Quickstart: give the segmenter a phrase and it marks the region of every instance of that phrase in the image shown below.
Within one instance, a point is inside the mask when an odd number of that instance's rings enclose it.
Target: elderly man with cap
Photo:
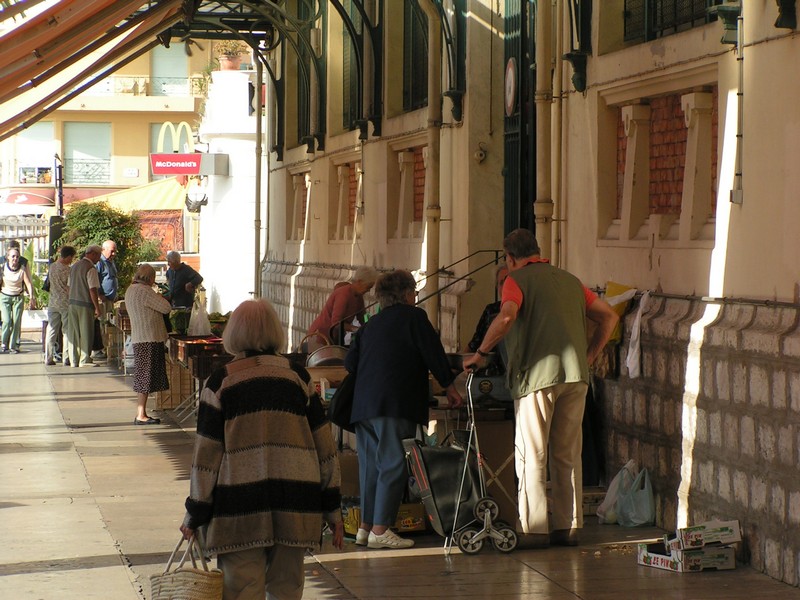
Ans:
[[[168,265],[166,275],[168,286],[168,293],[167,298],[173,307],[192,307],[194,302],[195,291],[202,282],[204,278],[190,266],[182,262],[180,253],[174,250],[167,253],[166,257]]]
[[[102,315],[98,291],[100,284],[95,264],[100,260],[102,249],[99,245],[91,245],[86,248],[83,258],[72,265],[69,278],[69,306],[67,335],[70,352],[70,362],[73,367],[94,366],[91,355],[94,338],[94,319]]]

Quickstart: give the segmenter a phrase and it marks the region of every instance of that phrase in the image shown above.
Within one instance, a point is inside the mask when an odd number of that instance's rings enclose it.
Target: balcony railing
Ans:
[[[127,96],[131,95],[138,96],[200,97],[205,96],[207,89],[207,78],[200,74],[189,77],[154,77],[130,75],[116,75],[110,76],[100,81],[91,88],[87,93],[94,96]]]
[[[716,20],[716,16],[707,14],[707,7],[722,4],[722,0],[625,0],[624,9],[624,41],[633,43],[648,41],[690,29]]]
[[[64,159],[64,183],[69,184],[95,184],[102,185],[110,183],[111,163],[110,159]]]

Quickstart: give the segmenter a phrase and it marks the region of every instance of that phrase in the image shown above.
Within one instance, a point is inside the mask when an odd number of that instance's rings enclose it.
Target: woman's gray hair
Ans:
[[[268,300],[261,298],[244,301],[233,311],[223,332],[222,338],[224,347],[227,352],[234,355],[249,351],[261,352],[270,351],[279,351],[284,347],[286,337],[278,316],[275,310]]]
[[[382,309],[384,309],[396,304],[407,304],[407,292],[416,292],[416,282],[413,276],[409,271],[403,270],[396,270],[382,274],[377,280],[374,292]]]
[[[360,281],[370,285],[374,284],[378,278],[378,272],[374,267],[370,266],[362,266],[357,268],[352,278],[352,281]]]
[[[156,276],[154,266],[147,264],[141,264],[136,271],[133,280],[134,283],[141,283],[152,286],[154,284]]]

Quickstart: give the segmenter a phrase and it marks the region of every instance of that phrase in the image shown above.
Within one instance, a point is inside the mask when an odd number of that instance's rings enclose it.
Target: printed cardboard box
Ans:
[[[700,548],[710,544],[729,545],[742,541],[739,521],[733,520],[731,521],[712,521],[699,524],[695,526],[678,529],[676,537],[670,538],[668,534],[664,536],[664,545],[667,551],[686,549]]]
[[[648,544],[641,542],[638,546],[637,562],[641,565],[679,573],[696,572],[707,570],[726,570],[735,569],[735,551],[733,547],[727,546],[706,546],[701,548],[685,550],[676,549],[666,553],[661,543]]]

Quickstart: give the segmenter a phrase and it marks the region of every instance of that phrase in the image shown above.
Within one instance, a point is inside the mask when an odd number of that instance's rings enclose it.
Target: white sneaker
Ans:
[[[409,539],[405,539],[398,536],[388,528],[383,534],[377,535],[373,532],[369,533],[367,546],[370,548],[391,548],[400,549],[409,548],[414,545],[414,541]]]
[[[355,540],[355,544],[359,546],[367,546],[370,532],[364,529],[359,528],[357,532]]]

